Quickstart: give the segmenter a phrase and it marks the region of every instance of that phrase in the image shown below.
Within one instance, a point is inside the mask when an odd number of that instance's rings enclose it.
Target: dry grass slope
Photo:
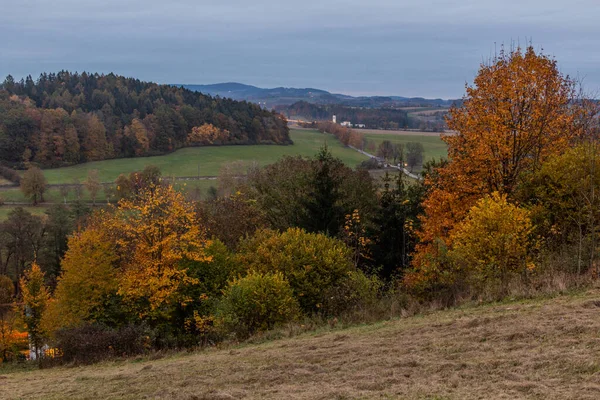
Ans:
[[[312,334],[260,344],[172,357],[152,361],[107,363],[95,366],[12,373],[0,377],[0,398],[95,399],[123,398],[128,399],[350,399],[396,398],[407,399],[600,399],[600,290],[595,289],[582,293],[550,299],[498,304],[444,311],[362,327]]]

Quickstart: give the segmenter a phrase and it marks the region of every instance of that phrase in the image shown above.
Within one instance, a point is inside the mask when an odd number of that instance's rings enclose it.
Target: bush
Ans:
[[[4,166],[0,166],[0,176],[9,181],[15,184],[19,185],[20,183],[20,176],[16,170]]]
[[[141,326],[131,325],[123,327],[117,330],[98,324],[91,324],[74,328],[62,329],[56,332],[56,339],[57,343],[56,347],[60,349],[62,353],[62,360],[65,362],[72,362],[76,364],[89,364],[116,357],[122,357],[135,355],[144,353],[150,347],[150,338],[147,329]]]
[[[357,270],[349,272],[346,278],[342,280],[338,286],[329,289],[326,293],[326,299],[324,304],[323,311],[326,315],[335,316],[351,310],[368,308],[374,305],[379,299],[379,293],[383,286],[381,281],[375,276],[367,276],[361,271]]]
[[[476,205],[471,208],[465,220],[460,223],[451,234],[452,248],[449,254],[451,258],[457,265],[458,270],[466,275],[468,279],[476,286],[481,285],[498,284],[504,287],[516,275],[522,274],[535,268],[532,257],[535,244],[532,239],[533,226],[530,217],[530,212],[507,201],[507,197],[496,192],[479,200]]]
[[[295,319],[299,314],[299,306],[288,283],[281,273],[263,273],[252,271],[246,277],[235,279],[224,292],[224,296],[220,305],[218,315],[227,330],[233,333],[239,338],[245,338],[256,332],[271,329],[275,326]]]
[[[312,234],[297,228],[291,228],[282,233],[267,230],[259,231],[251,238],[241,243],[238,258],[241,264],[246,266],[250,269],[266,273],[272,273],[281,272],[290,285],[300,305],[304,311],[309,313],[319,311],[326,299],[326,292],[340,284],[354,268],[350,260],[350,251],[346,245],[340,241],[321,234]]]
[[[372,157],[367,160],[361,162],[357,167],[359,169],[371,170],[376,169],[380,169],[383,167],[382,166],[377,159]]]

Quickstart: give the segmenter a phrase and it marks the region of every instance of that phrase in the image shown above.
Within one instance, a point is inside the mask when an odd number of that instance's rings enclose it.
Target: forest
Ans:
[[[185,146],[236,144],[291,144],[286,121],[280,116],[250,103],[212,97],[178,87],[151,83],[111,74],[61,72],[42,75],[35,81],[30,76],[18,82],[9,75],[0,86],[0,163],[6,167],[25,168],[31,163],[44,167],[57,167],[114,158],[164,154]]]
[[[154,167],[118,179],[119,204],[93,211],[76,202],[69,208],[59,205],[40,218],[16,208],[0,229],[0,351],[5,362],[18,359],[26,332],[41,366],[56,363],[85,363],[167,349],[188,349],[242,341],[280,326],[316,326],[347,321],[358,323],[399,316],[421,307],[450,307],[468,301],[494,301],[516,296],[531,297],[593,284],[599,274],[598,249],[600,213],[600,169],[598,103],[584,97],[574,81],[560,73],[554,59],[530,48],[504,52],[481,68],[460,105],[452,108],[446,122],[456,134],[442,136],[449,149],[449,158],[424,163],[421,180],[408,182],[402,174],[375,179],[365,170],[348,168],[325,147],[313,158],[285,157],[270,165],[251,168],[246,176],[233,175],[214,197],[202,200],[187,198],[173,188]],[[359,141],[360,137],[346,130],[335,133],[340,140]]]

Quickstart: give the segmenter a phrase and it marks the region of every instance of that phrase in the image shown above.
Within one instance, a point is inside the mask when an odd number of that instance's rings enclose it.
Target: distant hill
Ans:
[[[233,82],[204,85],[174,85],[181,86],[187,89],[223,98],[230,98],[236,100],[244,100],[255,103],[259,103],[268,108],[284,105],[290,105],[300,101],[304,101],[314,104],[324,105],[329,104],[337,104],[355,107],[377,108],[388,107],[450,107],[456,100],[413,98],[398,96],[361,96],[357,97],[341,94],[334,94],[324,90],[312,88],[288,88],[280,87],[268,89]]]

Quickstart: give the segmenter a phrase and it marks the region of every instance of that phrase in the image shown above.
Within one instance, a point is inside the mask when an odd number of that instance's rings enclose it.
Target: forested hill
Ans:
[[[146,82],[111,74],[105,75],[62,71],[56,74],[42,74],[36,82],[30,77],[17,83],[10,75],[0,86],[0,163],[20,168],[30,160],[44,167],[54,167],[104,159],[162,154],[185,146],[235,144],[291,144],[286,122],[281,116],[244,101],[215,98],[183,88]]]

